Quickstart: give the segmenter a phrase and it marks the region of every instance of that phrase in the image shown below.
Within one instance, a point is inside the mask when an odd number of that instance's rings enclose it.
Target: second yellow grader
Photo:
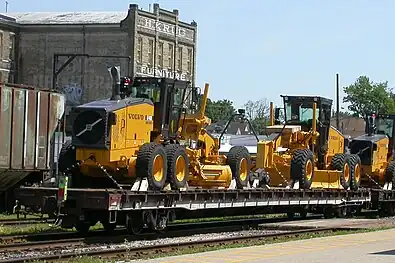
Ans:
[[[274,120],[279,118],[279,108],[274,112],[272,103],[270,109],[270,124],[266,129],[270,140],[259,141],[257,147],[256,163],[254,169],[264,169],[270,176],[271,186],[286,186],[305,189],[313,188],[358,189],[360,185],[361,173],[361,161],[358,155],[347,153],[344,137],[339,131],[330,124],[332,100],[317,96],[282,96],[284,107],[284,124]]]

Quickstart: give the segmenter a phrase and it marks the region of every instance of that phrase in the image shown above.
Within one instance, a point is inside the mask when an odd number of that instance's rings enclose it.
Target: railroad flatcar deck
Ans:
[[[125,191],[114,189],[68,189],[67,193],[67,202],[76,204],[74,208],[94,210],[122,211],[144,209],[167,209],[169,208],[190,210],[253,207],[292,206],[299,206],[303,205],[316,206],[334,205],[364,203],[371,202],[371,193],[368,189],[356,191],[315,189],[313,190],[300,190],[280,188],[272,189],[256,189],[234,190],[207,190],[177,191],[156,192],[152,191],[143,192]],[[25,205],[44,205],[52,199],[51,203],[56,203],[58,188],[23,187],[15,190],[19,201]]]
[[[296,213],[303,215],[308,212],[317,213],[323,213],[327,218],[336,215],[343,216],[363,208],[372,208],[380,210],[388,214],[395,214],[395,191],[367,189],[360,189],[356,191],[351,191],[336,189],[315,189],[307,190],[282,188],[262,189],[257,188],[238,190],[204,190],[198,189],[183,191],[137,191],[113,189],[77,189],[69,188],[67,192],[67,198],[62,207],[61,212],[64,216],[61,226],[68,227],[77,227],[84,229],[100,221],[107,227],[117,225],[125,225],[130,229],[136,229],[136,225],[129,226],[130,224],[149,225],[155,229],[162,229],[166,227],[167,223],[175,218],[187,218],[232,215],[245,215],[269,213],[288,213],[291,217]],[[15,194],[22,205],[30,207],[41,207],[43,213],[51,214],[56,213],[58,188],[30,187],[22,187],[15,190]],[[81,227],[81,221],[85,227]]]

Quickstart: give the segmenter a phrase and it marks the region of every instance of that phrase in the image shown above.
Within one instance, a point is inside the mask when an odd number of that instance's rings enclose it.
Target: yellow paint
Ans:
[[[184,180],[185,175],[186,171],[187,168],[185,164],[186,164],[185,161],[184,157],[180,155],[176,160],[176,178],[179,182],[183,180]]]
[[[109,133],[110,133],[111,143],[108,150],[104,149],[77,148],[76,153],[76,159],[85,161],[81,167],[81,172],[90,176],[104,176],[103,174],[97,166],[95,162],[87,160],[92,155],[98,163],[102,165],[107,169],[114,172],[118,167],[125,170],[124,176],[131,176],[135,177],[135,171],[131,164],[135,164],[135,158],[140,147],[145,143],[150,141],[150,133],[153,128],[153,122],[147,119],[148,116],[153,116],[154,109],[153,105],[146,103],[133,105],[114,111],[116,115],[116,124],[111,127]]]
[[[385,171],[387,166],[391,160],[392,159],[386,159],[388,158],[389,146],[389,141],[388,137],[386,137],[376,142],[377,146],[377,151],[374,151],[373,154],[372,158],[373,162],[372,165],[361,165],[362,171],[362,178],[365,182],[371,180],[364,174],[367,174],[371,176],[382,185],[385,183]]]

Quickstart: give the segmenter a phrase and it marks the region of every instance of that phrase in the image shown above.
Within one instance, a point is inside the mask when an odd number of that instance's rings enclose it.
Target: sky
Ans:
[[[375,1],[361,0],[326,0],[316,1],[310,0],[286,1],[250,0],[246,1],[224,0],[137,0],[133,1],[75,0],[62,1],[38,0],[37,2],[24,0],[8,0],[8,12],[48,12],[99,11],[127,11],[129,4],[135,3],[145,10],[154,3],[159,3],[160,7],[169,10],[178,9],[180,18],[184,22],[196,21],[198,25],[196,85],[203,87],[206,82],[210,84],[209,97],[214,100],[223,99],[231,100],[237,108],[241,107],[249,100],[267,99],[277,104],[281,103],[280,95],[316,95],[332,98],[335,106],[335,86],[336,72],[340,77],[340,87],[352,84],[360,75],[365,75],[375,82],[388,81],[390,88],[395,87],[395,18],[393,14],[395,7],[395,1],[385,0]],[[1,10],[5,13],[5,1]],[[344,95],[341,91],[341,100]]]

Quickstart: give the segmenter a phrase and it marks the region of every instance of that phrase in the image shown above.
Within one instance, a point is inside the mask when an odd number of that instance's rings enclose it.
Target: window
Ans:
[[[180,72],[182,69],[182,55],[183,49],[184,48],[180,47],[178,49],[178,57],[177,64],[177,68]]]
[[[138,37],[137,46],[137,59],[136,59],[138,63],[142,63],[142,51],[143,41],[142,37]]]
[[[192,49],[188,49],[188,53],[187,68],[189,73],[193,72],[192,71]]]
[[[153,65],[154,63],[153,59],[154,57],[153,58],[154,48],[154,42],[151,38],[149,41],[148,56],[149,59],[148,64]]]
[[[168,53],[169,51],[168,56],[168,66],[169,68],[173,69],[173,61],[174,61],[173,57],[174,53],[173,44],[170,44],[169,42],[168,46],[168,50],[169,48]]]
[[[162,68],[163,68],[163,54],[164,50],[163,46],[163,42],[159,42],[158,47],[158,66]]]
[[[384,134],[391,138],[392,136],[394,124],[393,125],[394,120],[391,119],[379,118],[377,120],[376,118],[377,128],[377,133],[380,134]]]
[[[290,101],[285,104],[286,117],[286,121],[289,122],[289,121],[298,123],[301,122],[306,122],[313,119],[313,112],[312,105],[308,105],[297,103],[293,102],[295,101]],[[318,120],[319,114],[319,109],[317,106],[316,113],[316,117]]]

